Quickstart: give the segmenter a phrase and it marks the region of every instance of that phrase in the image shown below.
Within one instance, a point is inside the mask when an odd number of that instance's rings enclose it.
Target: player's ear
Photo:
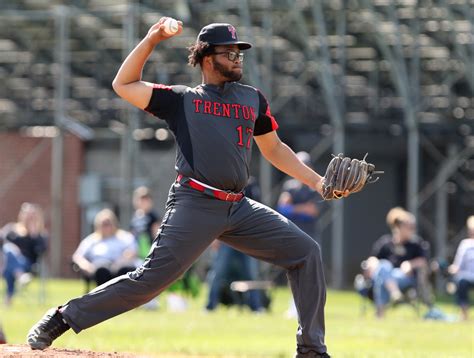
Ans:
[[[201,64],[202,70],[209,70],[213,68],[213,64],[211,58],[211,56],[204,56]]]

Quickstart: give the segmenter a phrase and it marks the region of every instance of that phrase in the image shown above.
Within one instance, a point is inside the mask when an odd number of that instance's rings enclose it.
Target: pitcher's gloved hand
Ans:
[[[375,182],[380,178],[375,174],[381,174],[381,171],[375,171],[375,165],[365,161],[367,153],[362,160],[354,159],[347,157],[340,153],[332,159],[328,166],[322,182],[322,196],[324,200],[340,199],[349,195],[360,191],[364,188],[366,184]]]

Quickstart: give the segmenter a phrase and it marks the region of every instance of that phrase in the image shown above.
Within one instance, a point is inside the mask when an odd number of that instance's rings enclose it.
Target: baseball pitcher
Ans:
[[[166,122],[176,138],[177,146],[176,168],[177,178],[171,186],[163,220],[150,252],[142,266],[135,270],[101,285],[89,293],[50,310],[28,333],[27,341],[33,349],[45,349],[58,337],[70,328],[76,333],[144,304],[159,294],[184,273],[211,243],[215,238],[247,254],[286,269],[298,313],[296,357],[329,357],[325,343],[324,307],[326,299],[326,291],[320,247],[315,241],[287,219],[267,206],[246,197],[242,192],[248,181],[252,147],[254,140],[262,154],[272,165],[322,194],[332,190],[332,184],[303,163],[288,146],[281,141],[277,134],[278,125],[263,94],[256,88],[240,83],[245,51],[251,48],[251,44],[239,40],[234,26],[222,23],[213,23],[202,28],[194,45],[189,48],[189,65],[201,67],[202,83],[194,87],[150,83],[142,80],[142,70],[149,56],[158,44],[182,33],[182,22],[175,34],[165,31],[164,23],[168,18],[163,18],[150,28],[147,34],[124,61],[113,82],[113,88],[120,97]],[[346,197],[351,192],[338,184],[334,198]]]

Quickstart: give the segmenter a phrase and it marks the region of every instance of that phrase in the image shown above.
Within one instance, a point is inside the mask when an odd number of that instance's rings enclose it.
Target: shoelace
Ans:
[[[54,340],[57,338],[69,328],[67,324],[64,323],[60,317],[58,317],[58,313],[56,312],[50,319],[45,322],[40,323],[38,329],[42,329],[45,333],[47,333],[52,340]]]

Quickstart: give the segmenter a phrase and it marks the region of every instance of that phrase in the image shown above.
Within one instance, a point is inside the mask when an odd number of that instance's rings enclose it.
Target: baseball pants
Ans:
[[[183,274],[211,243],[216,238],[236,249],[261,260],[277,265],[286,269],[298,313],[297,345],[301,353],[311,350],[326,352],[324,341],[324,308],[326,297],[326,289],[320,247],[316,242],[290,221],[269,207],[245,197],[238,202],[229,202],[216,199],[189,187],[174,183],[171,187],[162,224],[148,256],[140,267],[133,271],[109,281],[81,297],[73,299],[64,305],[61,311],[64,318],[72,329],[77,333],[108,319],[142,305],[158,295]]]

